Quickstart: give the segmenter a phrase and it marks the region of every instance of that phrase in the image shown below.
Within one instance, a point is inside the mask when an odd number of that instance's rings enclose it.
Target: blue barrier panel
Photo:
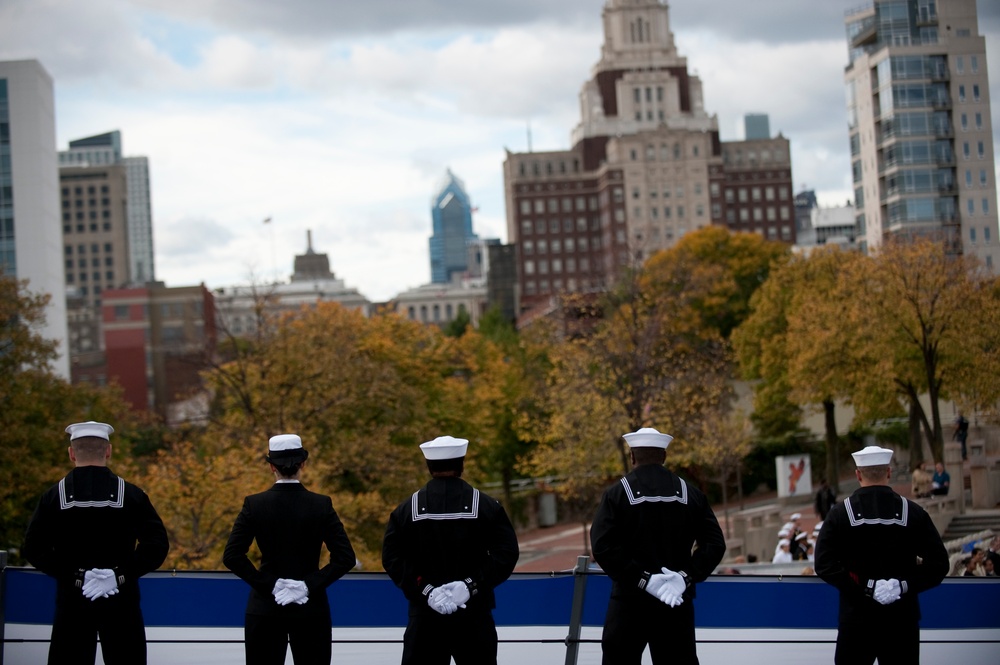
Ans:
[[[838,593],[816,577],[741,576],[715,576],[697,586],[696,623],[699,628],[747,628],[834,629],[837,625]],[[147,626],[209,627],[242,627],[249,587],[229,572],[159,572],[141,578],[142,607]],[[920,595],[923,629],[1000,628],[1000,578],[947,578],[943,584]],[[574,576],[516,575],[496,589],[498,607],[494,614],[498,626],[569,626]],[[383,573],[351,573],[328,589],[333,626],[351,628],[406,626],[408,604],[402,594]],[[6,568],[6,623],[11,624],[50,624],[53,614],[55,590],[52,578],[31,569]],[[582,623],[589,626],[602,626],[612,583],[605,575],[589,574]]]

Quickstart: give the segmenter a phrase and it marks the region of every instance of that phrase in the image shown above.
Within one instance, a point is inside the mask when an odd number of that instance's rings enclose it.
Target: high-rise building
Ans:
[[[977,256],[992,268],[999,257],[995,173],[985,39],[979,34],[976,0],[877,0],[845,17],[850,60],[845,72],[848,106],[848,120],[857,224],[865,250],[876,247],[888,238],[926,236],[943,240],[952,251]]]
[[[432,202],[433,234],[429,240],[432,283],[449,283],[456,275],[460,276],[468,271],[469,243],[478,239],[472,228],[472,206],[463,182],[449,170],[444,183],[439,189]]]
[[[155,280],[155,273],[149,171],[148,158],[141,156],[123,157],[121,133],[117,130],[69,142],[69,150],[59,152],[60,168],[122,165],[126,179],[124,219],[128,221],[125,228],[128,246],[127,253],[128,259],[127,272],[122,274],[122,281],[134,285],[141,285]]]
[[[574,147],[566,151],[508,153],[504,166],[508,240],[518,246],[519,312],[546,306],[559,294],[601,291],[617,278],[623,268],[642,262],[656,251],[670,247],[687,232],[714,223],[791,243],[795,241],[793,216],[789,141],[782,137],[721,143],[717,118],[704,109],[701,79],[689,72],[686,59],[677,52],[669,22],[668,6],[657,0],[607,0],[603,11],[604,43],[591,79],[584,83],[580,96],[581,120],[570,136]]]
[[[744,115],[744,137],[746,140],[771,139],[770,133],[769,116],[766,114],[753,113]]]
[[[54,372],[69,379],[69,353],[67,341],[66,295],[63,268],[63,243],[58,207],[59,195],[56,150],[53,81],[40,63],[34,60],[0,62],[0,274],[20,280],[28,280],[28,289],[34,293],[50,295],[44,327],[39,331],[44,338],[57,341],[58,356],[54,363]]]

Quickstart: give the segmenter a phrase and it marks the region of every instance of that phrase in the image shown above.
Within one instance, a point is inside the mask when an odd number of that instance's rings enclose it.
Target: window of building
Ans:
[[[561,253],[562,249],[561,241],[558,239],[554,239],[551,243],[551,253]]]
[[[685,211],[684,210],[684,206],[677,206],[677,218],[680,219],[684,218]]]
[[[702,204],[697,204],[696,207],[696,217],[700,218],[704,216],[704,209]]]
[[[987,177],[987,171],[984,169],[980,169],[979,175],[980,177],[980,186],[987,186],[988,182]]]
[[[532,231],[532,223],[530,219],[526,219],[521,221],[521,230],[523,235],[530,235]]]
[[[975,209],[974,203],[973,199],[968,199],[967,202],[967,209],[969,216],[974,215]]]
[[[959,75],[964,73],[964,57],[960,55],[956,57],[956,71]]]
[[[538,254],[546,254],[548,251],[548,245],[546,240],[538,240],[537,244]]]
[[[974,55],[970,55],[970,69],[972,73],[978,73],[978,56]]]
[[[530,260],[525,260],[524,265],[525,275],[533,275],[535,272],[535,265],[534,261]]]
[[[641,101],[641,89],[637,87],[633,89],[634,102],[636,103],[640,103]]]
[[[766,210],[766,219],[769,221],[776,221],[777,217],[777,210],[773,207],[768,207]]]
[[[974,227],[970,227],[969,231],[970,241],[972,243],[976,243],[976,230]]]
[[[775,197],[775,191],[773,187],[769,186],[765,188],[765,201],[773,201]]]
[[[535,199],[534,203],[535,213],[538,214],[543,214],[545,211],[545,201],[542,199]]]
[[[985,216],[989,214],[989,198],[982,198],[981,203],[982,212]]]
[[[527,256],[533,255],[534,251],[534,245],[533,241],[527,240],[522,243],[523,253]]]
[[[571,253],[575,251],[575,242],[574,238],[570,237],[565,239],[564,244],[565,250],[567,253]]]
[[[547,260],[539,260],[538,265],[538,270],[541,275],[548,274],[549,270],[549,264]]]
[[[535,222],[535,230],[536,234],[544,234],[547,228],[546,223],[544,219],[537,219]]]
[[[763,220],[763,212],[761,208],[754,208],[752,213],[754,222],[759,222]]]
[[[663,215],[665,219],[670,219],[672,216],[672,208],[670,207],[664,207],[663,210]]]
[[[963,156],[967,159],[971,157],[970,145],[968,141],[964,141],[966,142],[963,142]]]
[[[975,121],[976,129],[982,129],[982,113],[978,112],[975,115]]]
[[[970,169],[966,169],[965,172],[965,180],[966,186],[972,186],[972,173]]]
[[[728,203],[733,203],[735,199],[734,190],[727,188],[725,191],[725,201]]]
[[[782,221],[789,220],[790,218],[790,209],[787,207],[781,207],[779,210],[779,216]]]
[[[964,103],[966,100],[966,96],[965,87],[964,85],[960,85],[959,88],[959,102]]]
[[[741,208],[739,211],[740,222],[749,222],[749,210],[745,208]]]
[[[991,228],[987,226],[983,228],[983,238],[985,243],[988,244],[991,242]]]
[[[757,202],[761,201],[761,191],[760,187],[753,187],[751,191],[751,195],[753,202]]]
[[[790,226],[784,224],[781,228],[781,235],[782,239],[787,241],[791,239],[791,231]]]
[[[979,160],[985,158],[985,145],[984,141],[977,141],[977,152]]]
[[[581,272],[589,271],[589,257],[581,257],[579,261],[579,267]]]
[[[104,261],[104,265],[107,266],[111,266],[113,265],[113,261],[112,257],[108,256],[110,257],[105,257]]]
[[[106,231],[110,231],[111,227],[110,223],[106,222],[102,224],[102,230]]]
[[[527,295],[533,295],[537,293],[537,283],[533,280],[528,280],[525,285],[525,290]]]
[[[736,211],[731,208],[727,209],[726,216],[727,222],[731,223],[735,223],[736,219]]]
[[[739,188],[738,193],[738,198],[740,203],[746,203],[748,200],[748,193],[746,188]]]
[[[962,113],[960,117],[960,123],[962,131],[968,131],[968,118],[966,113]]]
[[[980,86],[977,84],[973,84],[973,102],[980,102]]]
[[[561,259],[556,258],[552,260],[552,273],[562,273],[562,269],[563,265]]]

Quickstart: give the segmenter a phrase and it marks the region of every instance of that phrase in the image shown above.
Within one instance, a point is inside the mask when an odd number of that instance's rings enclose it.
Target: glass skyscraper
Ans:
[[[864,248],[873,248],[892,237],[929,237],[942,239],[952,252],[976,255],[990,267],[1000,258],[992,134],[985,40],[979,33],[976,0],[877,0],[873,3],[850,13],[845,17],[850,61],[845,73],[856,220]]]
[[[433,233],[429,241],[432,283],[449,283],[455,274],[460,275],[469,270],[468,259],[468,243],[479,239],[472,229],[472,206],[463,182],[448,170],[444,185],[439,189],[432,202],[432,211]]]

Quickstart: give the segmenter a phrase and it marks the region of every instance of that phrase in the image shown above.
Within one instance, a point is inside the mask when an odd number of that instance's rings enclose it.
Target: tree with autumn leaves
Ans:
[[[992,379],[997,371],[999,301],[996,296],[996,280],[969,257],[948,255],[941,244],[928,240],[886,243],[871,257],[830,247],[792,260],[777,270],[753,299],[751,315],[733,336],[744,374],[759,381],[756,388],[756,409],[784,400],[799,406],[822,405],[826,414],[829,482],[836,484],[836,434],[832,411],[835,400],[852,404],[861,423],[910,412],[936,460],[943,460],[943,434],[938,403],[950,397],[971,404],[994,404],[1000,394],[1000,386]],[[920,461],[921,440],[912,440],[911,465]],[[927,395],[931,413],[926,413],[920,398]]]

